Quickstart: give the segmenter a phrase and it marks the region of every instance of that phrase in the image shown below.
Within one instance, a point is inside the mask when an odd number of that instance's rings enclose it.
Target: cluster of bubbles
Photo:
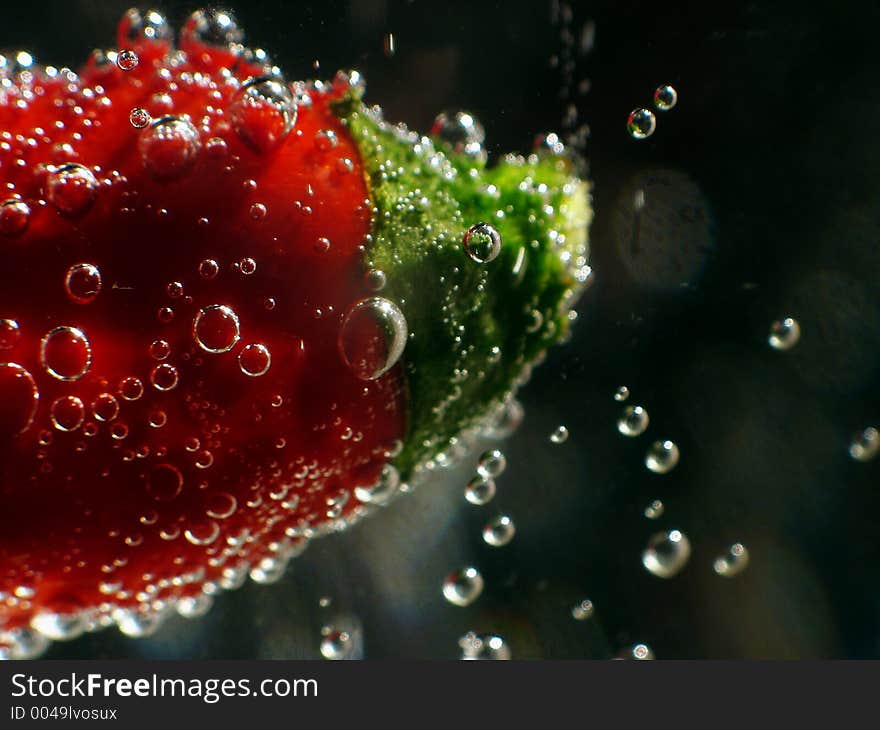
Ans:
[[[880,434],[875,427],[869,426],[853,436],[848,449],[850,455],[855,461],[866,462],[873,460],[880,451]]]
[[[343,616],[336,616],[332,622],[321,627],[319,651],[324,659],[333,661],[362,659],[364,654],[364,647],[363,632],[360,620],[354,616],[347,615]],[[322,597],[319,602],[319,606],[324,609],[328,608],[333,601],[328,597]]]
[[[583,599],[574,605],[571,610],[572,619],[573,618],[578,621],[585,621],[592,617],[594,610],[594,606],[592,601],[588,599]]]
[[[648,448],[644,460],[646,468],[657,474],[665,474],[671,471],[679,463],[680,453],[678,446],[671,440],[654,441]],[[649,412],[642,405],[629,405],[624,407],[617,421],[617,431],[624,436],[633,438],[643,435],[650,424]],[[619,402],[625,401],[629,396],[629,389],[625,386],[621,386],[614,394],[615,400]]]
[[[654,520],[661,518],[665,511],[665,505],[660,499],[654,499],[644,508],[644,516],[648,519]]]
[[[629,134],[633,139],[642,140],[652,136],[656,129],[656,116],[651,109],[644,107],[639,107],[631,111],[627,119],[626,127]],[[677,104],[678,96],[676,89],[667,83],[656,87],[653,96],[653,103],[656,110],[662,112],[670,111]]]
[[[473,631],[469,631],[459,639],[458,644],[461,650],[460,660],[511,660],[511,651],[502,637],[492,634],[479,634]]]
[[[749,553],[747,548],[741,543],[737,542],[730,545],[725,554],[716,558],[713,564],[713,569],[718,575],[729,578],[737,575],[743,571],[748,566],[749,560]]]

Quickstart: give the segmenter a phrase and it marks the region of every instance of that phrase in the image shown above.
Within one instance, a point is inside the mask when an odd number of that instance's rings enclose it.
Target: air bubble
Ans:
[[[853,436],[848,450],[851,457],[855,460],[862,462],[868,462],[874,459],[880,450],[880,434],[876,428],[872,427],[868,427]]]
[[[516,529],[512,520],[509,516],[503,515],[499,515],[488,522],[484,527],[482,532],[482,536],[485,543],[493,547],[501,547],[509,544],[515,535]]]
[[[379,505],[386,504],[397,491],[400,483],[399,474],[396,468],[389,464],[385,464],[382,468],[378,479],[372,486],[356,486],[354,492],[355,496],[360,502]]]
[[[380,291],[385,287],[387,280],[385,272],[377,269],[369,269],[364,276],[365,283],[369,289],[375,292]]]
[[[212,259],[206,259],[200,262],[198,270],[201,277],[206,280],[213,280],[219,273],[220,268],[218,263]]]
[[[239,365],[241,372],[250,377],[258,377],[263,375],[270,369],[271,363],[271,355],[269,350],[265,345],[259,344],[249,344],[242,349],[238,356]]]
[[[0,203],[0,234],[7,236],[14,236],[23,232],[28,225],[30,217],[30,208],[26,203],[18,199],[10,198]]]
[[[33,377],[25,368],[15,363],[0,363],[0,438],[4,439],[13,437],[26,430],[32,424],[38,405],[39,393]]]
[[[574,619],[578,621],[585,621],[592,617],[594,610],[594,604],[588,599],[583,599],[572,607],[571,614]]]
[[[465,499],[470,503],[476,505],[485,505],[493,499],[497,490],[494,480],[487,478],[478,475],[472,478],[467,484],[465,488]]]
[[[629,134],[633,139],[640,140],[646,139],[652,135],[656,128],[656,119],[654,114],[651,110],[644,108],[637,108],[630,113],[627,120],[627,130]]]
[[[618,402],[624,402],[629,398],[630,392],[629,388],[626,386],[621,386],[616,389],[614,396],[614,400]]]
[[[85,414],[85,409],[82,400],[75,396],[65,396],[55,400],[52,404],[51,409],[51,419],[55,428],[61,431],[68,432],[75,431],[82,425]]]
[[[13,349],[19,342],[21,335],[20,327],[17,321],[12,319],[0,319],[0,350],[6,350]]]
[[[116,422],[111,425],[110,430],[111,436],[113,439],[118,441],[123,440],[128,436],[128,426],[124,423],[120,422]]]
[[[139,399],[144,394],[144,387],[142,381],[138,378],[133,376],[129,376],[121,379],[118,391],[122,398],[128,401],[134,401]]]
[[[665,84],[657,87],[653,95],[654,106],[659,111],[666,111],[670,110],[676,105],[678,98],[676,89],[669,84]]]
[[[226,519],[232,516],[237,510],[237,501],[235,497],[227,493],[219,493],[211,496],[206,509],[206,514],[210,517],[217,519]]]
[[[237,314],[228,306],[216,304],[201,309],[194,319],[193,328],[193,333],[196,343],[207,352],[217,354],[227,352],[233,348],[240,338],[240,324]]]
[[[167,358],[171,352],[171,347],[169,342],[159,338],[151,343],[149,351],[152,358],[158,361],[161,361]]]
[[[442,589],[443,595],[447,601],[456,606],[464,607],[473,603],[480,595],[484,587],[484,581],[478,570],[473,567],[465,567],[448,575],[444,582]]]
[[[569,432],[566,426],[560,425],[550,434],[550,441],[554,444],[561,444],[566,442],[569,437]]]
[[[129,121],[132,126],[137,129],[141,129],[149,125],[151,121],[151,116],[144,108],[136,107],[129,112]]]
[[[470,227],[464,235],[463,240],[464,249],[469,258],[477,263],[483,264],[493,261],[500,254],[502,247],[502,239],[500,233],[489,223],[479,223]]]
[[[355,376],[363,380],[374,380],[380,377],[394,366],[402,355],[408,335],[407,323],[402,311],[392,302],[379,296],[358,301],[349,308],[340,327],[338,339],[338,348],[344,362]]]
[[[665,505],[661,500],[657,499],[649,503],[644,510],[644,516],[649,519],[658,519],[665,513]]]
[[[283,81],[271,76],[262,76],[246,81],[232,99],[229,112],[232,124],[235,130],[244,141],[259,152],[263,152],[275,146],[287,136],[295,123],[297,115],[297,107],[291,91]]]
[[[142,161],[145,167],[157,180],[164,181],[179,178],[189,171],[194,164],[201,146],[199,133],[190,121],[182,117],[164,116],[153,121],[140,136],[139,149]]]
[[[655,656],[651,648],[646,643],[637,643],[620,652],[617,658],[623,660],[649,661],[655,659]]]
[[[72,266],[68,269],[65,279],[65,289],[70,299],[78,304],[89,304],[98,296],[102,286],[102,279],[99,269],[91,263],[80,263]]]
[[[642,565],[652,574],[661,578],[671,578],[680,572],[687,564],[691,554],[691,546],[687,537],[678,530],[671,530],[667,532],[658,532],[651,536],[642,555]]]
[[[648,413],[642,406],[628,406],[623,411],[617,422],[617,429],[623,436],[634,437],[641,435],[647,428],[650,421]]]
[[[649,448],[645,457],[645,465],[651,471],[657,474],[665,474],[671,471],[679,462],[680,454],[678,446],[671,440],[655,441]]]
[[[486,437],[498,440],[504,439],[512,435],[521,424],[524,417],[524,409],[518,400],[512,398],[503,403],[496,411],[483,429],[483,433]]]
[[[62,326],[53,329],[45,335],[41,342],[40,357],[43,365],[49,374],[60,380],[67,381],[74,381],[82,377],[89,369],[91,362],[91,344],[83,332],[77,328],[66,326]]]
[[[109,393],[102,393],[96,397],[92,404],[92,411],[95,417],[98,421],[107,422],[111,421],[117,417],[119,412],[119,404],[115,397]]]
[[[739,574],[745,570],[749,563],[750,557],[749,552],[745,546],[741,543],[737,542],[732,544],[724,555],[720,556],[714,561],[713,566],[714,572],[721,576],[730,578]]]
[[[187,541],[196,546],[205,546],[213,543],[219,535],[220,529],[218,524],[212,520],[203,520],[193,524],[184,531],[184,536]]]
[[[198,469],[207,469],[211,467],[214,461],[214,457],[211,451],[206,450],[202,450],[195,454],[194,464]]]
[[[95,200],[98,189],[98,182],[90,169],[78,163],[69,163],[59,167],[49,174],[46,183],[47,198],[50,203],[63,214],[73,216],[82,214],[91,208]]]
[[[482,453],[479,458],[477,466],[477,471],[479,475],[485,479],[496,478],[502,474],[506,467],[506,458],[503,452],[498,449],[491,449]]]
[[[768,342],[770,346],[777,350],[784,351],[793,348],[799,340],[801,332],[800,326],[796,319],[788,317],[772,323],[768,337]]]
[[[321,129],[315,135],[314,141],[317,149],[322,152],[328,152],[337,147],[338,145],[338,139],[336,134],[333,130],[325,129]]]

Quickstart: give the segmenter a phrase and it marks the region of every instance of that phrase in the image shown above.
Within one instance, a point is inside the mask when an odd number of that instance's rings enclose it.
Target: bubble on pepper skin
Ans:
[[[404,351],[408,333],[407,323],[402,311],[392,302],[379,296],[360,300],[351,306],[344,316],[338,337],[338,348],[344,362],[355,376],[363,380],[376,380],[396,364]]]
[[[40,396],[36,383],[30,372],[17,363],[0,363],[0,438],[5,440],[16,436],[28,429],[35,417]]]
[[[73,217],[85,214],[93,206],[98,190],[98,182],[93,172],[83,165],[76,163],[71,163],[60,166],[49,173],[46,183],[46,198],[58,211],[64,215]]]
[[[78,263],[69,268],[65,277],[65,290],[71,300],[78,304],[88,304],[96,299],[102,288],[102,279],[100,271],[97,266],[89,263]]]
[[[193,323],[193,335],[197,344],[205,351],[214,354],[221,354],[230,351],[240,339],[240,323],[236,312],[226,305],[214,304],[200,310]]]
[[[91,344],[82,330],[69,326],[61,326],[53,329],[47,333],[41,341],[40,360],[47,372],[55,378],[64,381],[73,381],[77,380],[87,373],[90,367],[92,354]]]
[[[479,223],[470,227],[463,236],[463,245],[466,253],[471,260],[480,264],[490,263],[498,257],[502,248],[502,237],[496,228],[488,223]]]
[[[116,65],[123,71],[130,71],[137,67],[139,60],[137,53],[129,49],[125,49],[120,51],[117,55],[116,60]]]
[[[21,338],[21,330],[18,321],[11,319],[0,319],[0,350],[10,350],[16,347]]]
[[[31,211],[29,206],[24,202],[15,198],[10,198],[0,203],[0,235],[11,237],[17,236],[22,233],[27,228],[30,221]]]
[[[143,165],[157,181],[168,181],[181,178],[193,168],[201,148],[201,143],[198,131],[188,119],[170,115],[166,115],[155,120],[141,132],[138,147]]]
[[[239,365],[241,372],[250,377],[259,377],[264,375],[269,371],[271,364],[271,354],[269,350],[265,345],[257,343],[247,344],[239,353],[238,358]]]
[[[238,135],[249,145],[258,152],[264,152],[278,145],[290,132],[296,122],[297,114],[296,103],[288,86],[280,79],[270,76],[263,76],[247,80],[236,93],[230,104],[229,114],[233,127]]]

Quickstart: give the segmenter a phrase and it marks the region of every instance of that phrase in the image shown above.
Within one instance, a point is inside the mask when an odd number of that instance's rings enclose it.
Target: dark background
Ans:
[[[534,133],[568,126],[571,103],[591,131],[587,145],[596,216],[591,234],[596,282],[581,302],[573,341],[553,352],[522,393],[527,420],[504,447],[509,463],[495,500],[483,509],[465,503],[460,494],[476,458],[349,532],[315,542],[277,586],[249,586],[219,598],[210,615],[193,623],[174,618],[152,639],[134,641],[108,630],[53,649],[48,656],[243,657],[317,657],[322,624],[352,629],[365,657],[457,657],[457,638],[470,629],[503,635],[516,658],[608,658],[635,641],[648,642],[659,658],[880,657],[880,497],[879,460],[863,465],[846,453],[852,433],[880,422],[880,143],[880,55],[876,53],[877,3],[749,3],[573,2],[571,23],[562,22],[549,0],[523,2],[354,0],[313,3],[270,1],[233,6],[251,44],[266,48],[291,79],[331,75],[338,67],[356,67],[366,75],[369,102],[382,104],[388,117],[425,131],[439,109],[471,109],[486,127],[489,151],[528,150]],[[15,20],[0,24],[0,48],[27,48],[40,62],[76,66],[93,46],[113,47],[116,22],[129,2],[66,0],[15,5]],[[694,553],[683,573],[666,582],[641,568],[640,553],[651,532],[674,527],[687,533]],[[625,118],[663,82],[679,90],[679,105],[659,116],[655,135],[637,142],[625,134]],[[482,597],[468,609],[449,606],[439,593],[446,572],[472,561],[488,583]],[[625,384],[652,415],[646,435],[629,440],[616,433],[615,387]],[[652,475],[642,464],[648,443],[668,437],[680,444],[681,464],[667,476]],[[713,574],[711,561],[736,539],[749,546],[750,568],[730,581]],[[519,531],[510,546],[495,550],[481,543],[480,528],[498,510],[512,515]],[[796,316],[804,333],[788,353],[769,349],[766,338],[772,320]],[[586,623],[572,620],[570,607],[585,596],[593,600],[597,614]],[[167,1],[158,6],[178,26],[195,5]],[[666,515],[652,523],[641,514],[655,497],[666,503]],[[552,445],[547,436],[560,423],[572,432],[566,444]],[[580,48],[587,21],[596,23],[593,49]],[[382,51],[384,33],[394,32],[397,51],[390,59]],[[643,189],[647,206],[635,220],[633,196]]]

